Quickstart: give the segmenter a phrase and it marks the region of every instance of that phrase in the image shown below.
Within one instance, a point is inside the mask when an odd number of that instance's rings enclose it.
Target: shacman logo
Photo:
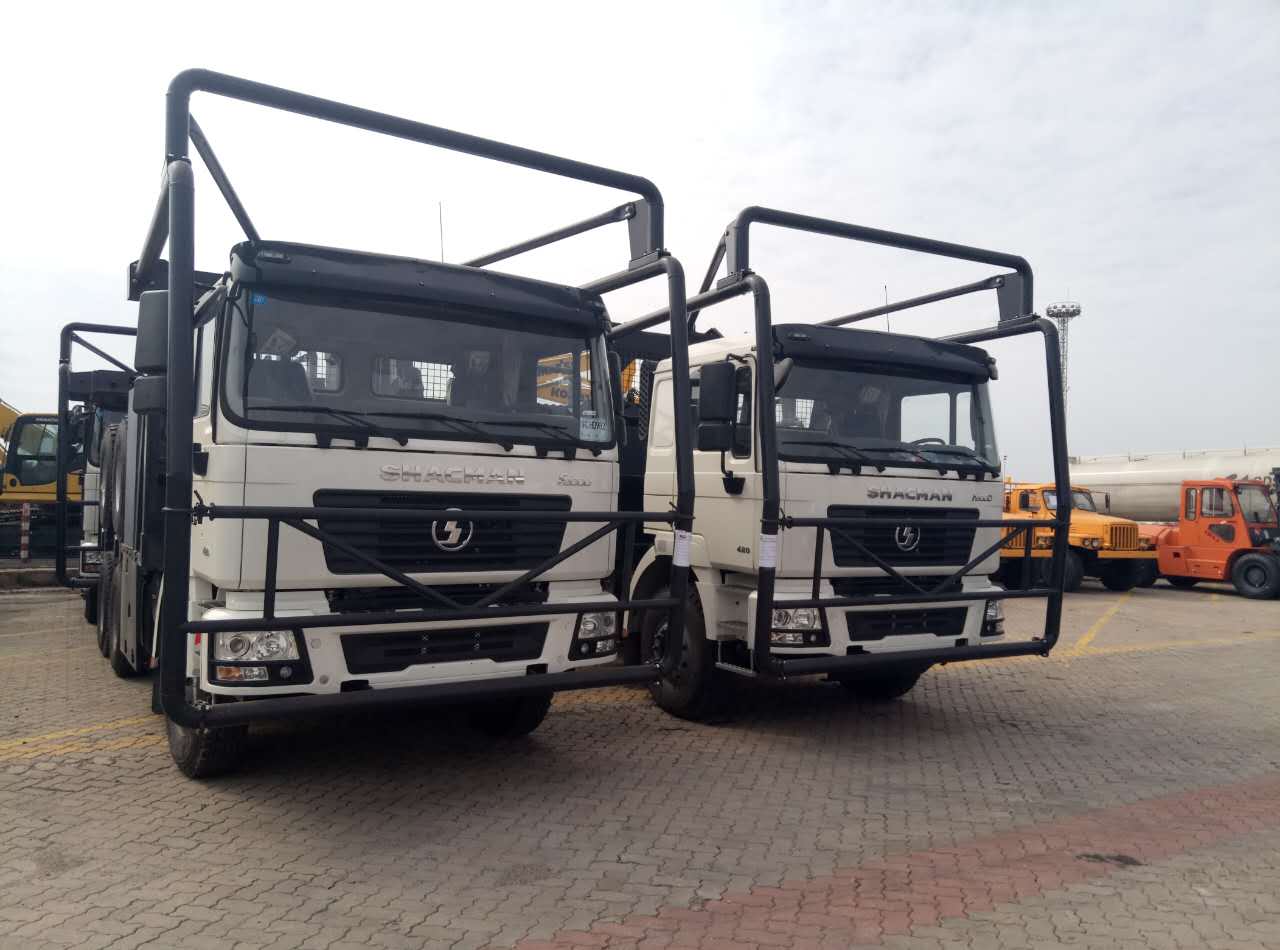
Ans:
[[[896,546],[903,552],[908,553],[916,550],[921,540],[921,531],[919,527],[912,525],[900,525],[895,529],[894,538]]]
[[[449,520],[444,522],[432,521],[431,526],[431,533],[433,541],[440,550],[448,552],[454,552],[459,551],[467,547],[471,541],[474,531],[474,523],[469,521]],[[455,508],[445,509],[451,512],[461,510]]]
[[[510,468],[505,470],[472,468],[460,466],[451,467],[417,466],[390,464],[381,466],[380,475],[383,480],[390,481],[422,483],[427,482],[439,482],[453,484],[497,484],[520,485],[525,484],[525,475],[523,470]]]
[[[953,500],[953,495],[949,492],[940,492],[914,489],[898,490],[886,488],[869,488],[868,493],[868,499],[918,501],[926,501],[949,502]]]

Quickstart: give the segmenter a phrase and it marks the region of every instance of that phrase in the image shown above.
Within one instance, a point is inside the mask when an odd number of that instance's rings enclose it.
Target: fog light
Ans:
[[[221,681],[265,681],[269,679],[267,667],[263,666],[215,666],[215,678]]]
[[[1004,635],[1004,613],[1002,603],[998,601],[987,601],[985,606],[982,636],[988,637]]]
[[[246,632],[220,632],[215,634],[214,659],[224,661],[252,661],[299,660],[300,656],[294,633],[290,631],[250,631]]]

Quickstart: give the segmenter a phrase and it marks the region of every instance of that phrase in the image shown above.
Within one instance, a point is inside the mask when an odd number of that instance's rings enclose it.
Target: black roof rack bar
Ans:
[[[525,253],[570,237],[590,231],[608,224],[628,220],[636,216],[636,206],[634,202],[629,202],[605,212],[513,245],[463,262],[464,266],[481,267]]]
[[[248,239],[255,244],[261,240],[258,233],[202,130],[193,116],[189,116],[189,135],[192,142],[218,188]]]
[[[637,175],[447,129],[208,70],[194,69],[181,72],[170,82],[166,105],[166,161],[187,161],[191,127],[189,107],[191,94],[200,91],[484,158],[628,192],[645,199],[648,211],[644,239],[645,253],[651,254],[663,249],[664,207],[661,193],[651,180]],[[130,273],[133,288],[149,283],[168,235],[168,198],[162,193],[145,239],[142,253]]]
[[[996,275],[980,281],[887,304],[877,307],[822,321],[817,325],[840,326],[905,310],[990,289],[997,289],[1004,285],[1006,275]]]
[[[1033,312],[1033,276],[1031,268],[1025,258],[1014,254],[952,243],[910,234],[894,232],[753,205],[740,212],[729,225],[724,236],[727,279],[750,270],[749,249],[749,228],[754,223],[765,224],[956,259],[1011,268],[1020,278],[1020,317]]]
[[[688,299],[687,304],[690,314],[698,311],[694,308],[705,308],[750,292],[750,286],[739,282],[700,293]],[[616,339],[665,322],[670,319],[670,307],[666,307],[615,326],[609,333],[610,339]]]

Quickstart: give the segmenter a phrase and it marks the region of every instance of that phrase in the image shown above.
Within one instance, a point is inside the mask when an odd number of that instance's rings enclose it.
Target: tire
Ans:
[[[1099,576],[1102,584],[1109,590],[1117,592],[1129,591],[1138,585],[1140,577],[1137,563],[1131,560],[1119,559],[1104,564]]]
[[[240,762],[248,732],[248,726],[236,726],[213,729],[191,729],[179,725],[166,717],[167,736],[170,753],[179,770],[188,778],[197,779],[209,778],[224,774],[234,769]]]
[[[105,658],[110,657],[111,632],[110,628],[113,604],[111,590],[111,582],[113,574],[114,557],[105,554],[99,566],[98,596],[99,606],[96,623],[97,633],[97,644],[100,654]]]
[[[1151,588],[1155,584],[1159,577],[1158,569],[1154,560],[1142,562],[1141,566],[1138,571],[1138,579],[1137,586],[1141,588]]]
[[[1239,594],[1252,599],[1274,599],[1280,592],[1280,558],[1260,553],[1246,553],[1237,559],[1233,565],[1231,573],[1232,582]]]
[[[704,619],[695,598],[691,598],[685,617],[684,634],[679,661],[674,672],[649,687],[650,694],[656,704],[665,711],[679,718],[700,722],[714,714],[718,707],[720,698],[719,680],[714,667],[713,648],[706,638]],[[641,621],[641,655],[647,663],[660,655],[669,621],[666,609],[645,611]],[[664,586],[652,596],[656,599],[671,597],[670,589]]]
[[[110,550],[114,547],[115,525],[111,501],[114,495],[115,465],[118,425],[109,427],[104,433],[100,472],[99,511],[100,531],[103,550]]]
[[[127,419],[118,424],[112,455],[112,482],[110,496],[103,496],[102,502],[109,506],[111,519],[111,529],[113,538],[122,533],[125,523],[126,474],[127,456]]]
[[[546,717],[552,703],[552,692],[548,692],[495,701],[478,706],[471,713],[471,724],[476,730],[492,738],[517,738],[533,733]]]
[[[85,623],[96,626],[98,615],[98,587],[95,586],[84,591],[84,610],[83,612]]]
[[[929,669],[929,665],[922,666],[892,667],[864,673],[834,677],[843,686],[852,691],[859,700],[874,703],[890,702],[904,696],[914,688],[923,674]]]
[[[1084,579],[1084,566],[1083,559],[1079,553],[1069,548],[1066,557],[1066,567],[1064,577],[1064,591],[1072,593],[1079,591]]]
[[[1199,578],[1183,576],[1165,576],[1170,585],[1178,589],[1191,589],[1199,582]]]

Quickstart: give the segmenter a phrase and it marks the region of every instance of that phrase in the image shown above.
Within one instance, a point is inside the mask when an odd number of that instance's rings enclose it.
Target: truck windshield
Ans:
[[[779,458],[800,461],[856,460],[866,465],[998,472],[999,462],[985,384],[946,381],[796,361],[776,389],[775,412]]]
[[[1072,505],[1074,509],[1093,512],[1097,511],[1096,505],[1090,492],[1083,490],[1072,490]],[[1057,495],[1055,490],[1045,490],[1043,494],[1046,507],[1052,511],[1056,511],[1057,505]]]
[[[1275,509],[1265,490],[1261,487],[1256,485],[1241,485],[1236,488],[1241,511],[1247,523],[1266,524],[1276,523],[1277,517]]]
[[[448,311],[398,312],[292,298],[254,291],[228,304],[227,358],[222,360],[225,407],[233,421],[257,429],[321,431],[339,438],[344,433],[481,442],[601,448],[613,442],[607,366],[602,336],[582,337],[579,329],[549,322],[534,328],[534,321],[505,314]]]

